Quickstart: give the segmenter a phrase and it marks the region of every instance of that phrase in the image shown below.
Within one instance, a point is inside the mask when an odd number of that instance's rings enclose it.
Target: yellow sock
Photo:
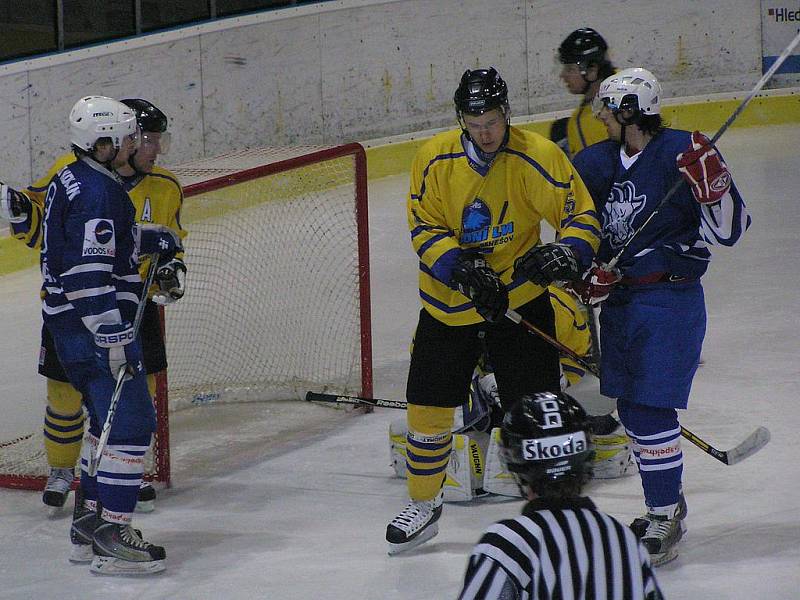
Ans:
[[[407,446],[407,464],[409,496],[415,500],[432,500],[442,487],[452,445],[452,435],[451,430],[453,422],[454,408],[431,407],[409,404],[407,414],[408,423]]]
[[[47,379],[47,396],[48,404],[44,421],[44,442],[49,466],[57,468],[72,468],[76,465],[80,452],[84,426],[84,415],[82,407],[82,395],[68,383]]]

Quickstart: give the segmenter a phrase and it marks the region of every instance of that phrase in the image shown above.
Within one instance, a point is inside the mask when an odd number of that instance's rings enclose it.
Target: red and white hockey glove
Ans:
[[[702,204],[709,204],[718,202],[729,189],[731,184],[731,176],[729,170],[717,151],[711,144],[709,138],[698,131],[694,131],[691,135],[692,145],[687,150],[677,156],[677,166],[693,193],[697,201]]]
[[[574,282],[570,285],[573,291],[585,305],[596,305],[607,299],[611,291],[616,284],[620,282],[622,278],[620,272],[615,268],[609,270],[603,265],[594,264],[585,274],[582,280]]]

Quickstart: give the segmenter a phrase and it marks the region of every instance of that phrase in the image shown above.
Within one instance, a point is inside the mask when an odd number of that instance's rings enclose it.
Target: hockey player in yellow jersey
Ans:
[[[442,486],[451,450],[454,409],[467,398],[474,368],[485,347],[494,370],[501,402],[506,410],[527,392],[560,390],[559,353],[550,345],[504,317],[509,307],[550,335],[555,336],[554,313],[546,288],[555,281],[577,279],[589,264],[598,245],[599,224],[590,195],[564,153],[542,136],[511,126],[507,86],[495,68],[466,71],[453,97],[460,129],[436,135],[419,150],[412,164],[408,211],[412,243],[420,262],[419,291],[422,307],[414,339],[407,388],[407,465],[410,502],[388,526],[386,536],[391,554],[409,549],[435,536],[442,507]],[[544,220],[556,231],[558,242],[543,244],[539,234]]]
[[[167,118],[162,111],[144,99],[126,99],[121,102],[134,110],[141,133],[140,146],[127,162],[111,165],[122,178],[126,190],[135,207],[137,222],[169,226],[183,238],[187,235],[179,222],[183,198],[182,187],[171,172],[155,164],[157,156],[168,151],[170,143]],[[58,359],[50,333],[43,327],[38,372],[47,378],[47,405],[44,423],[44,440],[50,473],[43,496],[44,504],[57,507],[64,506],[74,475],[74,468],[80,454],[84,423],[80,393],[70,385]],[[151,396],[155,397],[155,374],[166,369],[166,353],[156,304],[167,304],[183,296],[186,269],[181,251],[173,260],[159,268],[144,314],[141,329],[145,369]],[[25,219],[12,224],[12,234],[31,248],[38,248],[41,242],[41,223],[46,191],[51,178],[62,169],[76,160],[75,154],[70,152],[59,157],[45,176],[35,182],[22,193],[11,190],[7,193],[26,206]],[[143,483],[137,506],[138,511],[151,511],[154,505],[155,491],[149,483]],[[149,267],[149,259],[139,265],[143,278]]]
[[[568,118],[556,120],[551,129],[551,139],[558,144],[572,157],[587,146],[605,140],[608,136],[605,126],[595,117],[591,108],[591,103],[598,90],[600,83],[607,77],[614,73],[615,69],[608,58],[608,45],[602,36],[592,28],[580,28],[569,34],[558,47],[558,60],[562,66],[560,76],[570,93],[581,96],[581,103]]]

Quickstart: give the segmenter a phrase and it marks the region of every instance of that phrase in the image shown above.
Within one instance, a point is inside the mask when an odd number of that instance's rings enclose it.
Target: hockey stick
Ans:
[[[728,465],[734,464],[756,453],[770,441],[770,432],[763,426],[758,428],[734,448],[727,451],[720,451],[686,428],[681,425],[681,432],[682,436],[713,457]],[[530,332],[540,337],[558,349],[564,355],[577,363],[599,379],[600,375],[598,368],[584,359],[574,351],[521,317],[515,310],[507,309],[506,317],[522,326]]]
[[[709,455],[727,465],[733,465],[756,453],[770,441],[770,433],[765,427],[759,427],[744,440],[730,450],[722,451],[712,446],[682,426],[680,434]],[[321,402],[359,406],[366,406],[404,410],[407,410],[407,403],[403,401],[369,398],[356,396],[321,393],[309,391],[305,397],[305,401]]]
[[[95,453],[92,457],[88,469],[89,476],[94,477],[97,473],[101,456],[108,441],[113,420],[116,412],[125,378],[127,368],[127,364],[123,364],[119,369],[116,378],[116,383],[107,414],[101,433]],[[149,291],[155,275],[160,255],[156,253],[151,256],[151,262],[145,280],[142,294],[135,316],[132,328],[134,341],[138,336]]]
[[[773,64],[715,134],[710,141],[710,145],[714,145],[760,90],[774,74],[800,42],[800,31],[781,53]],[[682,175],[676,180],[663,198],[658,202],[653,210],[639,228],[635,230],[605,267],[606,271],[613,269],[619,261],[622,255],[632,241],[660,211],[666,203],[679,189],[684,182]]]

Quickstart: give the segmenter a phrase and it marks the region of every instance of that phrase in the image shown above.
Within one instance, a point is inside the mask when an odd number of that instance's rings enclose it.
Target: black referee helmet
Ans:
[[[587,414],[574,398],[564,393],[543,392],[525,396],[505,415],[501,428],[502,453],[508,469],[514,476],[524,495],[525,488],[529,488],[538,496],[549,497],[577,496],[590,476],[594,449],[590,439]]]

